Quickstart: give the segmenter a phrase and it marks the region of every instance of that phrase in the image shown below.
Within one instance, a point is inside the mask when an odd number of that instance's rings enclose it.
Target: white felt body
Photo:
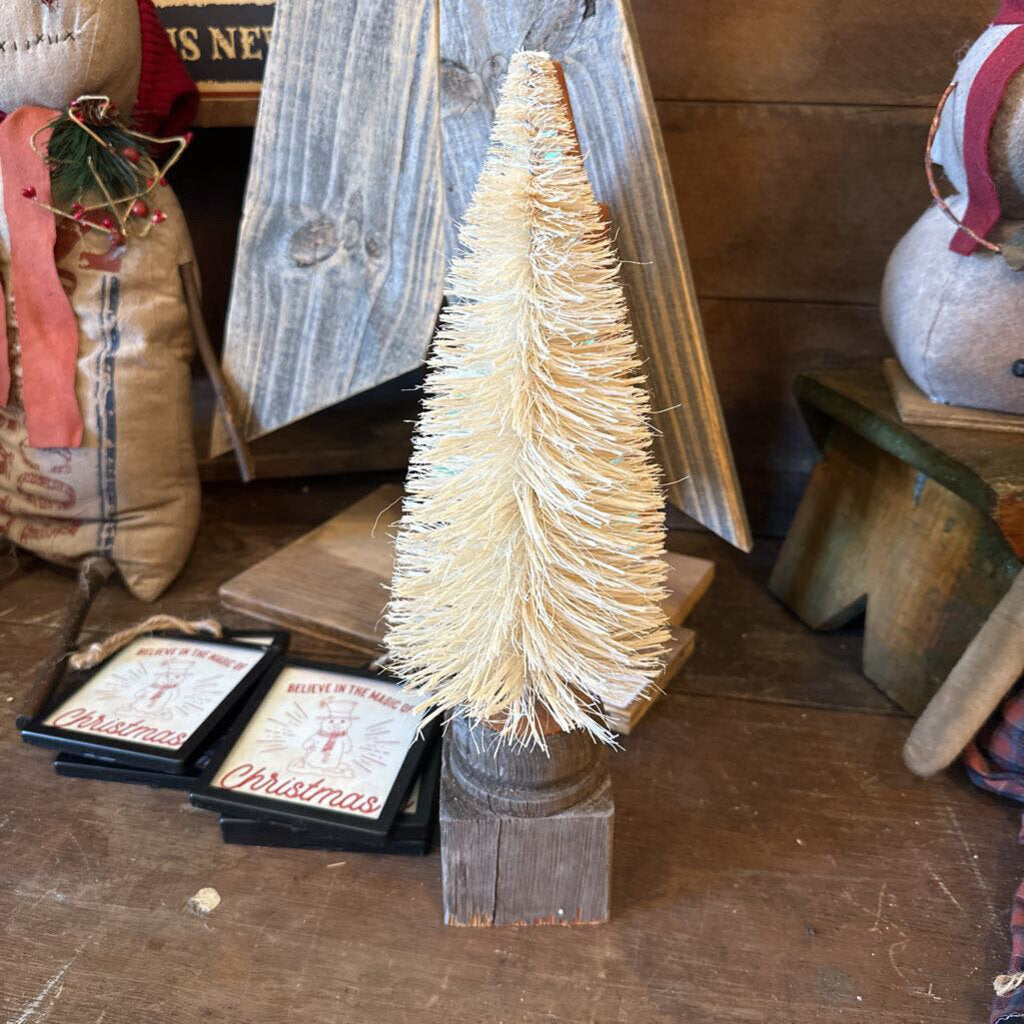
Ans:
[[[1019,26],[991,26],[978,38],[959,65],[953,79],[957,85],[948,98],[932,149],[932,159],[940,165],[945,176],[959,194],[967,195],[967,181],[963,157],[964,126],[968,99],[976,75],[984,63],[1000,43]],[[992,128],[989,149],[990,166],[997,186],[1004,215],[1009,218],[1024,218],[1024,162],[1020,158],[1024,141],[1024,73],[1018,72],[1010,81]]]
[[[924,214],[898,244],[890,257],[882,288],[882,316],[885,329],[908,376],[935,402],[1024,414],[1024,379],[1012,374],[1013,362],[1024,357],[1024,273],[1011,271],[1001,256],[982,249],[966,258],[948,250],[956,228],[940,209],[932,207]],[[1023,226],[1024,222],[1003,221],[991,236],[998,242]],[[960,214],[964,200],[957,196],[950,205]]]

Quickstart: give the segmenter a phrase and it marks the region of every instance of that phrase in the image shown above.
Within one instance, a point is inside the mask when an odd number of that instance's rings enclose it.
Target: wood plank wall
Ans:
[[[772,535],[784,532],[815,455],[790,395],[798,371],[875,363],[888,349],[876,311],[887,253],[929,203],[922,167],[924,142],[934,103],[952,74],[956,57],[992,18],[996,0],[920,0],[913,4],[868,0],[632,0],[669,156],[710,347],[754,530]],[[176,182],[190,216],[208,286],[206,305],[216,331],[222,326],[249,135],[244,129],[205,131]]]

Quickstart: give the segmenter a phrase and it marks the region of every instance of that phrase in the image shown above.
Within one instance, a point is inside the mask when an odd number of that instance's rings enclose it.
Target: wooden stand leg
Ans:
[[[446,924],[482,926],[601,923],[608,920],[612,835],[614,812],[606,750],[579,731],[548,736],[549,754],[511,750],[488,729],[456,719],[445,738],[440,811],[444,913]]]
[[[916,723],[904,747],[904,761],[916,774],[926,777],[948,767],[968,744],[1024,672],[1024,573],[1021,573],[969,646],[965,653]]]
[[[994,525],[972,505],[915,469],[838,424],[833,426],[820,463],[816,465],[774,570],[769,588],[810,627],[825,630],[839,627],[866,609],[863,666],[865,675],[902,707],[914,714],[921,712],[1020,571],[1020,563]]]

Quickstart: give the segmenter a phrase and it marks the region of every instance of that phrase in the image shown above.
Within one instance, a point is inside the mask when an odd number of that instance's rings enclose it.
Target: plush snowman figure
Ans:
[[[302,744],[303,754],[292,763],[291,770],[311,770],[343,778],[353,778],[356,772],[348,760],[354,748],[350,733],[355,720],[355,701],[334,700],[324,704],[317,719],[316,729]]]
[[[0,5],[0,480],[0,537],[54,561],[73,565],[86,554],[107,554],[137,597],[153,600],[177,574],[190,549],[198,519],[198,483],[192,439],[190,392],[191,328],[179,267],[194,258],[184,219],[171,189],[157,182],[135,215],[152,223],[148,236],[126,239],[97,225],[51,213],[51,170],[44,161],[50,127],[81,95],[107,96],[140,132],[163,138],[183,133],[195,112],[199,97],[157,17],[152,0],[4,0]]]
[[[900,241],[891,256],[883,284],[882,317],[890,339],[907,374],[933,401],[1024,415],[1024,274],[977,239],[1020,251],[1024,211],[1024,0],[1004,0],[992,25],[975,42],[956,71],[930,155],[957,192],[948,202],[961,227],[934,204]]]

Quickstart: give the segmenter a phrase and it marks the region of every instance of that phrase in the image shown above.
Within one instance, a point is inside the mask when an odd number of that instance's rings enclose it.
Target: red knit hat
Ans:
[[[134,116],[138,128],[145,133],[161,136],[173,136],[182,134],[194,120],[199,105],[199,93],[161,23],[152,0],[138,0],[142,48],[141,76]]]
[[[993,23],[994,24],[1016,24],[1024,22],[1024,0],[1002,0],[1001,6],[998,14]]]

